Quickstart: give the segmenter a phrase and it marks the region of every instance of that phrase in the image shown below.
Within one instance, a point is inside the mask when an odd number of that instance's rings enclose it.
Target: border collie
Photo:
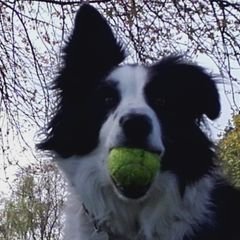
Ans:
[[[167,57],[152,65],[122,64],[125,57],[124,49],[115,37],[104,17],[92,6],[83,4],[77,14],[74,29],[64,50],[63,65],[53,84],[59,100],[44,140],[39,145],[40,149],[51,151],[55,160],[68,179],[70,196],[67,202],[65,236],[65,240],[234,240],[240,240],[240,193],[225,181],[217,166],[214,146],[203,131],[204,118],[216,119],[220,112],[219,95],[213,78],[202,68],[186,61],[179,57]],[[109,175],[106,162],[110,149],[119,147],[140,148],[161,154],[161,167],[148,190],[137,192],[133,190],[126,195],[117,188]]]

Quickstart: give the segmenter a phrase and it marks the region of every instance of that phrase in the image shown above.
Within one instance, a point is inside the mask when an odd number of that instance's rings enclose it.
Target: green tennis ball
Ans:
[[[123,147],[119,148],[115,148],[110,151],[108,158],[108,169],[112,178],[115,182],[117,184],[124,187],[137,187],[146,186],[150,184],[153,180],[157,172],[160,168],[160,156],[157,154],[143,150],[144,149],[126,148]]]

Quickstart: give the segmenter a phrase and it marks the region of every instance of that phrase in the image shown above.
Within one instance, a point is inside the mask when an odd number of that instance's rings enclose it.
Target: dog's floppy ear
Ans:
[[[191,64],[187,63],[179,63],[179,71],[180,71],[178,76],[184,78],[182,83],[183,91],[185,95],[184,100],[186,101],[186,105],[190,108],[192,112],[197,118],[202,116],[204,113],[209,119],[214,120],[219,116],[220,112],[220,105],[219,94],[214,80],[203,68],[196,65]]]
[[[214,120],[219,117],[221,106],[220,108],[220,103],[219,94],[215,83],[213,79],[202,69],[198,67],[195,69],[199,79],[199,90],[198,92],[196,88],[197,93],[196,94],[196,108],[197,114],[205,114],[209,119]]]
[[[154,71],[158,74],[160,79],[162,79],[160,89],[161,95],[165,96],[166,100],[170,102],[172,109],[180,109],[185,112],[186,115],[195,118],[200,118],[204,113],[209,119],[214,120],[219,116],[220,112],[220,107],[219,94],[216,85],[215,81],[203,68],[188,62],[183,61],[181,57],[170,57],[161,61],[153,66]]]
[[[73,31],[64,50],[64,66],[62,70],[58,85],[61,89],[61,82],[67,80],[67,84],[71,84],[70,81],[74,79],[73,75],[78,75],[78,81],[86,75],[87,79],[82,79],[85,81],[98,78],[105,74],[115,66],[122,62],[125,57],[124,51],[122,46],[115,37],[110,27],[103,16],[93,7],[87,4],[83,4],[80,8],[76,16],[74,27]],[[67,75],[71,74],[71,76]]]
[[[94,122],[99,111],[87,106],[93,96],[91,94],[100,82],[102,78],[116,66],[124,60],[125,56],[122,46],[118,43],[106,21],[97,10],[89,5],[85,4],[80,7],[75,20],[74,29],[70,37],[64,50],[63,65],[58,76],[53,82],[58,98],[56,112],[48,126],[45,139],[38,145],[38,149],[49,150],[53,150],[62,156],[66,157],[76,154],[85,154],[91,151],[97,145],[98,139],[99,124]]]

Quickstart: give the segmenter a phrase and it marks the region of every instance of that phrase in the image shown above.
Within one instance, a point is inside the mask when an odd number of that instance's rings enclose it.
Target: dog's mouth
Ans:
[[[114,186],[118,193],[127,198],[133,199],[137,199],[142,198],[147,194],[153,183],[159,169],[160,165],[160,157],[161,153],[158,151],[148,150],[140,148],[118,147],[110,150],[109,154],[108,165],[109,172]]]
[[[122,185],[118,183],[112,178],[112,180],[115,186],[120,194],[127,198],[134,199],[138,199],[144,197],[147,193],[151,185],[152,184],[148,184],[144,186],[131,185],[127,186],[122,186]]]

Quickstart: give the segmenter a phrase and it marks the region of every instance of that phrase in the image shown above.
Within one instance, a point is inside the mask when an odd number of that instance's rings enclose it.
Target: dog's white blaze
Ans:
[[[127,66],[123,66],[116,69],[107,77],[106,81],[112,81],[118,83],[118,87],[120,91],[123,101],[125,101],[130,105],[134,104],[134,105],[138,104],[142,105],[145,102],[143,93],[144,87],[148,78],[148,74],[146,68],[142,66],[134,65],[125,65]]]
[[[152,125],[152,130],[150,134],[147,139],[149,147],[159,151],[164,152],[164,146],[162,140],[161,128],[160,123],[155,113],[152,109],[147,103],[145,98],[144,89],[148,81],[148,73],[146,68],[142,66],[132,65],[128,65],[120,67],[115,70],[107,77],[106,81],[111,81],[117,83],[117,87],[121,97],[121,100],[119,105],[113,113],[109,116],[107,120],[104,124],[101,130],[100,138],[102,142],[106,141],[106,147],[109,148],[119,145],[121,140],[124,138],[122,129],[119,123],[120,118],[128,114],[134,113],[146,115],[151,121]]]

